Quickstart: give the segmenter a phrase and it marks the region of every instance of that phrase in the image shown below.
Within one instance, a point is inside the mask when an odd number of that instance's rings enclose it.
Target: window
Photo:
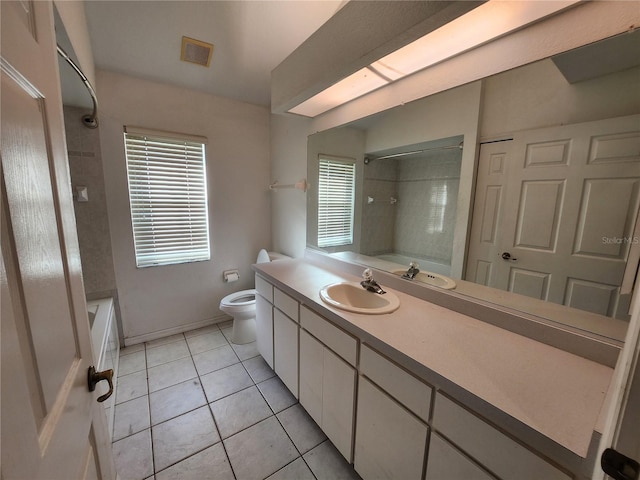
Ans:
[[[429,233],[442,233],[444,230],[444,222],[448,199],[447,184],[445,180],[441,182],[432,182],[434,183],[431,188],[430,200],[428,206],[427,231]]]
[[[143,267],[200,261],[210,259],[205,156],[205,138],[149,131],[137,128],[125,127],[125,143],[130,204],[137,266]]]
[[[319,158],[318,206],[318,247],[325,247],[353,244],[354,205],[355,183],[355,165],[353,161]]]

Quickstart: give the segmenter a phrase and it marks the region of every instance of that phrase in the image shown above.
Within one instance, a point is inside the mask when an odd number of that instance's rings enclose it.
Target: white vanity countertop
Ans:
[[[613,373],[613,369],[586,359],[392,289],[401,301],[400,309],[390,314],[380,315],[365,315],[347,312],[329,306],[320,299],[319,290],[326,285],[341,281],[360,281],[357,277],[303,260],[282,260],[273,263],[254,265],[255,270],[301,302],[316,310],[318,306],[330,313],[329,319],[343,319],[342,327],[362,338],[373,337],[380,342],[498,409],[582,458],[586,458],[588,451]]]

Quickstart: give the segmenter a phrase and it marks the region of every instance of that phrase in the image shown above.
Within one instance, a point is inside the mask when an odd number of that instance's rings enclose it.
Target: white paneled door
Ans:
[[[87,386],[87,371],[92,362],[92,356],[66,152],[53,16],[52,2],[19,2],[1,1],[1,131],[2,153],[0,177],[1,229],[1,422],[2,452],[1,475],[3,479],[114,479],[115,475],[103,409]]]
[[[604,315],[625,318],[629,308],[629,296],[619,294],[629,252],[634,240],[633,235],[640,199],[640,115],[519,132],[511,140],[481,145],[475,201],[466,280]]]

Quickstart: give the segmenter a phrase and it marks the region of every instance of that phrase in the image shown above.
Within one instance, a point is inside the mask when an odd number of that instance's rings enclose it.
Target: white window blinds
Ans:
[[[128,127],[124,132],[131,213],[137,266],[142,267],[199,261],[210,259],[205,156],[205,138],[159,133]]]
[[[355,164],[351,162],[324,158],[319,158],[318,208],[318,247],[324,247],[344,245],[353,243],[354,198],[355,192]]]

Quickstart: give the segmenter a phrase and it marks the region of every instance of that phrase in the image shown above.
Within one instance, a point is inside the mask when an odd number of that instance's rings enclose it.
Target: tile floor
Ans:
[[[287,389],[259,355],[255,344],[237,345],[230,342],[231,321],[121,349],[116,402],[113,451],[120,479],[190,480],[219,479],[257,480],[354,479],[360,479]]]

